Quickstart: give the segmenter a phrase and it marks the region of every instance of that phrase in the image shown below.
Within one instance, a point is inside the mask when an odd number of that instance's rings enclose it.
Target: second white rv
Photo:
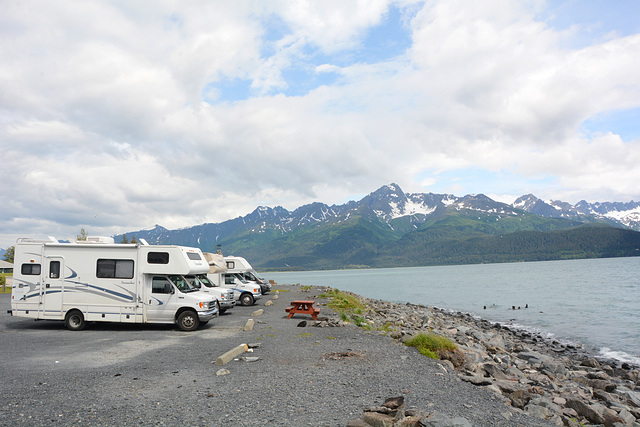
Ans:
[[[237,302],[242,305],[247,306],[253,305],[258,299],[262,298],[261,287],[257,284],[246,281],[241,275],[234,273],[229,273],[225,263],[225,259],[220,253],[203,253],[210,267],[207,277],[214,285],[233,290]]]
[[[258,274],[245,258],[237,256],[225,256],[224,259],[228,273],[238,273],[246,282],[255,283],[260,286],[262,295],[271,292],[271,284],[264,279],[258,276]]]

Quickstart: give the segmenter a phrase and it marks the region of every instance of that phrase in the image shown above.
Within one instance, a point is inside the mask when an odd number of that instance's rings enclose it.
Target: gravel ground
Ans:
[[[303,320],[312,320],[302,314],[287,320],[284,309],[294,299],[314,299],[322,309],[320,316],[336,316],[319,296],[317,287],[308,292],[296,285],[282,285],[278,300],[270,293],[252,307],[236,307],[195,332],[182,332],[171,326],[92,323],[82,332],[66,331],[62,322],[46,322],[12,317],[5,312],[10,308],[9,295],[0,294],[0,354],[4,360],[2,367],[0,425],[80,425],[84,426],[181,425],[235,426],[278,425],[295,426],[345,426],[350,419],[361,418],[364,407],[379,405],[385,398],[404,395],[406,406],[427,413],[434,412],[451,417],[463,417],[475,426],[545,426],[550,424],[512,409],[499,396],[460,380],[437,363],[379,333],[365,331],[354,326],[318,328],[296,326]],[[213,364],[219,356],[242,343],[259,344],[259,348],[241,356],[258,357],[257,361],[233,361],[223,366]],[[241,331],[247,320],[257,309],[264,309],[264,315],[253,317],[255,325],[252,331]],[[228,375],[216,375],[220,369],[229,370]],[[273,306],[263,306],[268,301],[273,301]]]

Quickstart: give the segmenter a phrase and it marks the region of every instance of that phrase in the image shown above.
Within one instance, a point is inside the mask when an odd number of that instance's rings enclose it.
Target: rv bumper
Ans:
[[[206,322],[212,319],[217,316],[218,316],[219,312],[217,306],[213,305],[215,306],[211,309],[207,311],[198,312],[198,317],[200,322]]]
[[[228,301],[220,301],[219,299],[220,307],[223,309],[228,309],[233,308],[236,304],[235,298],[234,300]]]
[[[262,294],[266,294],[271,291],[271,285],[268,283],[260,283],[261,291]]]
[[[262,298],[262,294],[260,291],[256,293],[252,293],[252,294],[254,298],[254,300],[257,300]]]

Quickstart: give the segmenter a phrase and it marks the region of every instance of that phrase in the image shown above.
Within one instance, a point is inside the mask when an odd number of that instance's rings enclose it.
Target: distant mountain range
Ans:
[[[248,215],[219,223],[209,223],[176,230],[169,230],[158,225],[151,229],[126,232],[127,237],[143,238],[151,244],[176,244],[199,247],[204,251],[215,251],[219,244],[224,253],[245,256],[258,269],[318,269],[407,266],[540,260],[640,255],[640,203],[589,203],[582,201],[575,205],[558,201],[543,201],[530,194],[520,197],[512,204],[501,203],[481,194],[458,197],[450,194],[406,193],[395,183],[381,187],[360,200],[332,206],[321,203],[303,205],[292,212],[280,207],[258,207]],[[123,235],[116,235],[116,241],[122,240]]]

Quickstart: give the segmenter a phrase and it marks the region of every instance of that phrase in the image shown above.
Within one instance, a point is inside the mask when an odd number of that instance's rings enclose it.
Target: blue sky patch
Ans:
[[[449,170],[438,173],[432,170],[422,172],[415,178],[418,183],[433,180],[432,184],[425,186],[425,191],[440,194],[453,194],[457,196],[463,196],[469,194],[487,194],[489,188],[493,195],[503,194],[518,197],[532,191],[537,187],[545,187],[552,186],[555,181],[554,177],[549,176],[537,178],[525,177],[509,170],[491,171],[475,167],[461,169]],[[511,204],[512,200],[507,202]]]
[[[619,36],[625,36],[638,33],[640,29],[640,18],[638,14],[638,8],[640,4],[637,0],[618,0],[614,1],[598,0],[567,0],[563,1],[550,1],[544,11],[539,17],[550,26],[558,30],[567,30],[574,26],[580,29],[573,39],[573,47],[584,47],[608,38],[612,32]]]
[[[621,137],[623,141],[628,142],[640,139],[640,107],[634,109],[614,111],[599,114],[585,121],[580,128],[581,133],[589,137],[593,137],[611,132]]]
[[[204,88],[201,93],[202,100],[210,104],[216,104],[222,102],[233,102],[248,99],[251,95],[251,80],[243,79],[227,79],[221,81],[207,84]]]

